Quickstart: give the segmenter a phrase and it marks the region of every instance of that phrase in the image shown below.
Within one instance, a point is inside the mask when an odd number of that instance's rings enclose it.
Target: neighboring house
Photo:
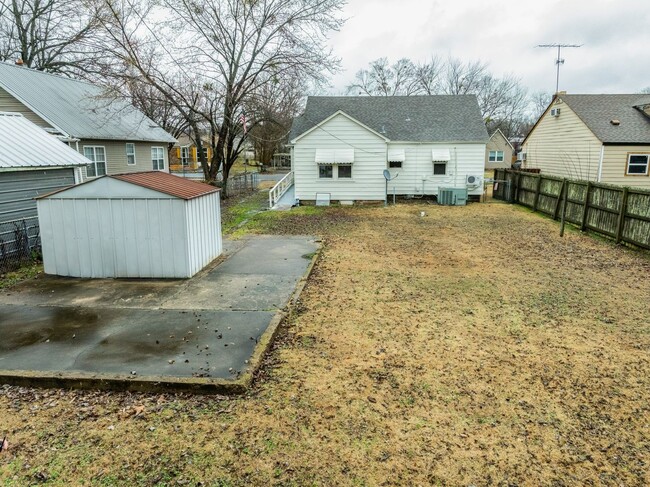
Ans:
[[[563,177],[637,187],[650,187],[650,95],[630,94],[569,95],[559,92],[523,142],[520,157],[523,161],[523,168],[538,168],[543,173]]]
[[[201,164],[199,160],[197,146],[193,139],[186,135],[181,135],[171,151],[170,160],[170,170],[174,171],[191,170],[197,170],[201,168]],[[212,158],[212,149],[208,140],[202,140],[202,149],[208,161]]]
[[[20,113],[35,124],[58,137],[91,161],[82,177],[94,177],[102,175],[150,170],[168,170],[168,147],[177,141],[143,114],[125,101],[117,100],[111,102],[105,99],[103,89],[90,83],[50,74],[13,64],[0,63],[0,111]]]
[[[383,171],[388,169],[393,179],[388,186],[388,193],[409,196],[437,195],[440,187],[469,188],[469,195],[481,195],[483,191],[482,179],[488,135],[482,120],[476,97],[472,95],[438,95],[434,96],[356,97],[309,97],[303,115],[294,120],[290,137],[293,176],[295,183],[295,198],[301,201],[315,201],[318,193],[326,193],[331,200],[343,203],[384,200],[386,187]],[[468,186],[468,176],[473,176],[479,180]]]
[[[487,144],[485,158],[485,169],[490,170],[500,168],[510,168],[512,163],[512,159],[514,151],[514,147],[512,145],[498,128],[491,136]]]
[[[36,216],[36,204],[33,198],[42,194],[50,192],[59,188],[69,186],[81,181],[82,173],[88,163],[86,158],[18,113],[0,112],[0,222],[4,222]]]

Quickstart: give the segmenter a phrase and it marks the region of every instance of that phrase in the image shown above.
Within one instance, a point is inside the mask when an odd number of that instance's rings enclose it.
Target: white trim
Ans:
[[[165,151],[164,147],[156,146],[152,146],[151,149],[151,156],[152,170],[157,171],[164,171],[165,169]],[[153,149],[162,151],[162,168],[158,166],[158,167],[154,168],[153,166],[154,156],[153,151],[155,150]],[[158,160],[160,159],[155,159]]]
[[[127,161],[127,165],[131,166],[135,166],[137,163],[136,152],[136,148],[135,143],[131,142],[127,142],[126,141],[125,146]],[[134,148],[132,154],[130,154],[128,149],[130,145]],[[129,163],[129,156],[132,155],[133,157],[133,163]]]
[[[365,129],[384,140],[384,141],[388,142],[391,140],[386,137],[372,129],[358,120],[352,117],[343,111],[339,110],[333,114],[305,132],[296,137],[289,142],[294,145],[298,140],[304,137],[322,126],[337,116],[342,115],[358,125]],[[346,144],[351,146],[352,145],[346,142]]]
[[[94,166],[94,175],[89,175],[87,170],[87,178],[91,179],[104,176],[108,174],[108,169],[107,154],[105,146],[97,145],[82,145],[82,155],[87,158],[88,158],[89,162],[88,167]],[[104,174],[97,174],[97,170],[96,151],[97,148],[102,148],[104,152]],[[93,149],[93,156],[95,160],[91,160],[86,156],[85,151],[86,148]]]
[[[650,154],[646,153],[629,153],[626,163],[626,171],[625,176],[646,176],[649,174],[650,166]],[[645,171],[644,173],[629,173],[630,159],[635,156],[642,156],[646,158]],[[634,165],[640,165],[639,163]]]
[[[597,182],[601,182],[602,180],[602,171],[603,167],[604,155],[605,146],[601,144],[601,151],[600,155],[598,171]]]

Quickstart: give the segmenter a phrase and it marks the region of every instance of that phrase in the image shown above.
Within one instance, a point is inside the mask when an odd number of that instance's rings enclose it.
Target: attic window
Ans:
[[[621,120],[616,119],[612,119],[611,121],[610,119],[610,123],[615,126],[619,126],[621,122],[619,121]]]

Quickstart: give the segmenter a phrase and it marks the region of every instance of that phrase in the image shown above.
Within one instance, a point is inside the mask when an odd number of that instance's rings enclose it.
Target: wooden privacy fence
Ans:
[[[558,220],[564,211],[563,204],[566,199],[565,218],[567,222],[574,224],[584,231],[588,230],[613,238],[617,243],[625,242],[650,250],[650,191],[584,181],[566,179],[542,174],[533,174],[507,169],[496,169],[495,173],[496,187],[493,192],[493,198],[523,205]]]

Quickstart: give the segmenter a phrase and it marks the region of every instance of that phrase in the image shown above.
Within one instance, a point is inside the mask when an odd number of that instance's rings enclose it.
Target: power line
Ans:
[[[544,48],[557,48],[557,59],[554,61],[557,67],[556,82],[556,88],[555,93],[558,93],[559,89],[559,80],[560,66],[564,64],[565,60],[561,56],[561,48],[578,48],[583,46],[582,45],[572,44],[553,43],[555,44],[542,44],[535,47]]]

